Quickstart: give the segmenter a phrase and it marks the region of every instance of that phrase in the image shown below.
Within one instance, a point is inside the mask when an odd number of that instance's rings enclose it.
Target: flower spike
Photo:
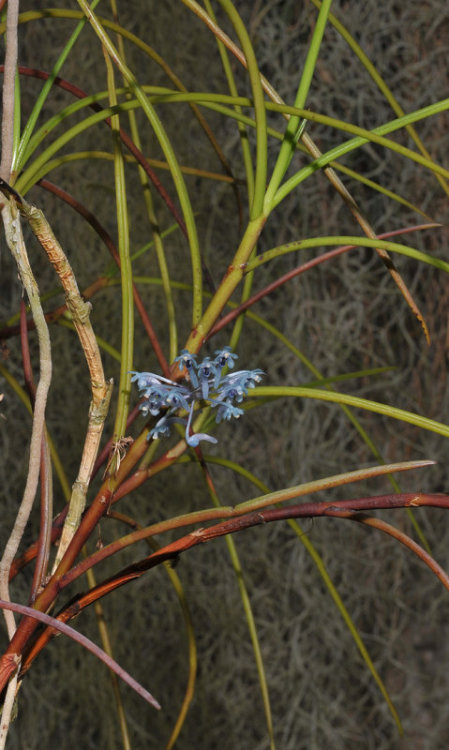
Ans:
[[[237,356],[228,345],[221,349],[216,351],[213,359],[207,356],[198,364],[195,356],[184,348],[175,360],[180,371],[187,370],[188,382],[179,383],[150,372],[131,371],[131,381],[136,383],[141,395],[142,401],[139,407],[144,416],[152,415],[158,417],[164,411],[149,434],[149,438],[157,438],[169,436],[171,423],[182,423],[185,427],[185,438],[188,445],[196,448],[202,440],[217,444],[217,439],[205,433],[191,433],[191,425],[195,402],[199,402],[200,408],[204,407],[204,401],[215,410],[215,423],[238,418],[245,413],[238,405],[248,394],[248,390],[261,381],[264,372],[259,369],[237,371],[223,375],[224,368],[233,369]],[[175,416],[181,410],[187,413],[187,417]]]

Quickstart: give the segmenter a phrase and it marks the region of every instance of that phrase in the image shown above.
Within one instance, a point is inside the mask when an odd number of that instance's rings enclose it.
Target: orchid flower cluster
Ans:
[[[135,382],[143,398],[139,408],[144,416],[151,415],[158,416],[162,410],[167,410],[150,432],[149,437],[157,438],[169,436],[172,423],[180,423],[185,425],[185,438],[188,445],[196,448],[201,440],[217,444],[216,438],[204,433],[191,433],[191,425],[195,402],[201,402],[201,407],[208,403],[215,411],[215,419],[216,423],[233,418],[239,418],[244,410],[235,405],[242,402],[249,389],[254,387],[261,379],[264,373],[261,369],[249,370],[242,370],[223,375],[224,367],[233,368],[237,355],[231,351],[231,347],[227,346],[216,351],[213,359],[207,356],[198,364],[196,357],[184,348],[175,360],[181,371],[186,370],[187,382],[182,384],[153,373],[132,371],[132,382]],[[189,413],[186,418],[178,417],[180,408]]]

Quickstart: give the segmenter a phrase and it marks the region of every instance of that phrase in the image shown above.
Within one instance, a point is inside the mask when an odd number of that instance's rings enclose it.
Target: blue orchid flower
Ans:
[[[145,397],[145,401],[139,407],[143,414],[150,412],[153,416],[157,416],[162,408],[166,405],[165,401],[167,394],[166,390],[162,388],[152,388],[146,390],[144,397]]]
[[[218,407],[216,417],[216,422],[217,424],[224,420],[229,420],[233,418],[238,418],[244,414],[244,410],[237,407],[232,404],[232,403],[225,401],[214,400],[211,404],[212,407]]]
[[[231,399],[236,398],[240,401],[247,395],[248,389],[256,386],[256,383],[261,381],[263,373],[262,370],[246,370],[228,374],[222,379],[218,395],[222,399]]]
[[[215,358],[213,362],[215,372],[214,389],[217,390],[222,379],[222,369],[227,366],[231,369],[234,367],[234,362],[239,356],[233,353],[230,346],[226,346],[221,350],[216,350],[215,354],[216,354]]]
[[[166,402],[172,409],[176,409],[181,408],[187,411],[189,410],[188,399],[192,394],[185,388],[179,387],[178,389],[174,389],[169,392],[166,397]]]
[[[196,357],[185,349],[183,349],[178,357],[176,357],[174,361],[178,364],[180,370],[182,371],[185,367],[188,372],[191,381],[194,388],[198,388],[198,379],[196,373],[197,364],[196,363]]]
[[[162,376],[154,374],[155,373],[146,372],[128,371],[132,375],[131,382],[136,382],[138,389],[141,390],[162,384],[168,384],[172,386],[177,386],[177,383]]]
[[[149,438],[167,437],[170,433],[170,426],[174,423],[179,423],[185,426],[185,438],[188,445],[196,448],[201,441],[217,443],[216,438],[204,433],[191,433],[191,425],[195,402],[200,402],[201,408],[207,403],[215,409],[215,423],[239,418],[245,412],[235,404],[241,403],[251,387],[253,389],[265,373],[261,369],[236,371],[223,376],[222,372],[225,367],[233,368],[238,356],[228,346],[216,351],[213,359],[206,356],[201,363],[197,364],[196,357],[184,348],[175,360],[181,372],[185,369],[188,375],[188,382],[180,383],[150,372],[131,371],[131,381],[136,383],[143,401],[139,407],[143,415],[159,416],[162,409],[166,411],[149,433]],[[174,415],[182,409],[189,415],[185,418]]]
[[[211,361],[209,357],[205,357],[202,362],[198,367],[198,377],[201,389],[202,396],[205,401],[208,397],[209,391],[209,378],[213,375],[215,375],[215,370],[214,365]]]
[[[156,424],[149,434],[149,437],[157,439],[161,437],[168,437],[170,434],[170,425],[169,421],[166,417],[162,417]]]

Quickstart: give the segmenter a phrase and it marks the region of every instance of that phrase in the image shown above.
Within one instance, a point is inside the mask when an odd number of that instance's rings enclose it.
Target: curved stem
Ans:
[[[39,475],[42,439],[44,432],[46,402],[52,374],[51,346],[49,333],[40,301],[39,291],[30,266],[20,224],[20,216],[13,200],[8,200],[2,211],[2,215],[7,243],[16,261],[20,277],[28,296],[38,335],[40,364],[40,378],[37,386],[30,447],[28,474],[22,501],[17,514],[13,529],[4,550],[0,565],[0,597],[9,600],[9,570],[18,549],[35,497]],[[13,637],[15,630],[15,623],[13,613],[9,611],[5,616],[9,637]]]
[[[49,439],[44,429],[41,451],[41,492],[40,515],[40,526],[37,547],[36,563],[33,575],[30,600],[34,601],[37,592],[43,584],[47,574],[51,543],[53,507],[53,492],[52,469]],[[25,303],[21,299],[20,312],[21,344],[24,376],[30,399],[30,405],[35,403],[36,389],[33,376],[29,347]]]
[[[196,225],[188,191],[171,143],[163,126],[152,105],[131,71],[124,63],[105,31],[102,25],[85,0],[78,0],[79,5],[87,17],[96,34],[127,82],[130,88],[136,97],[153,129],[169,165],[184,215],[190,248],[193,282],[192,322],[194,327],[201,317],[202,307],[202,275],[201,260]]]
[[[11,611],[14,611],[32,618],[36,621],[44,624],[70,637],[89,651],[102,661],[119,676],[143,698],[156,709],[160,709],[160,705],[152,695],[98,646],[85,636],[63,622],[44,613],[27,606],[0,599],[0,608]]]
[[[253,199],[250,210],[250,220],[257,220],[262,214],[266,187],[267,165],[267,132],[266,113],[264,97],[261,81],[261,76],[254,50],[244,23],[230,0],[218,0],[228,16],[239,38],[248,72],[254,103],[256,126],[256,162]]]
[[[252,511],[239,517],[232,517],[206,528],[200,528],[172,542],[134,564],[130,565],[115,575],[99,584],[88,592],[77,597],[58,617],[64,622],[68,621],[82,610],[123,585],[142,576],[145,572],[169,560],[177,559],[180,554],[197,545],[262,524],[298,518],[323,517],[333,517],[364,521],[359,515],[360,510],[390,509],[401,507],[419,507],[428,506],[449,508],[449,495],[408,494],[399,495],[389,495],[331,502],[306,503],[293,506]],[[406,535],[377,519],[371,519],[370,524],[390,534],[407,546],[425,562],[449,590],[449,577],[430,555]],[[47,628],[38,638],[27,655],[23,669],[28,669],[31,663],[52,636],[51,629]],[[229,508],[224,506],[217,511],[225,515]],[[15,667],[9,666],[9,675]]]
[[[265,196],[264,207],[265,213],[269,213],[273,204],[273,200],[295,152],[297,142],[301,138],[305,123],[297,117],[290,117],[287,126],[275,166]],[[320,7],[319,14],[308,51],[295,100],[295,106],[304,109],[315,68],[332,0],[324,0]]]

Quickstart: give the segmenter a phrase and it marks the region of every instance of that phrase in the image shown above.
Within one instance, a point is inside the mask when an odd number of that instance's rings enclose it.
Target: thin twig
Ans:
[[[12,610],[32,618],[70,637],[89,651],[102,661],[145,700],[156,709],[161,709],[160,705],[154,697],[113,659],[98,646],[84,635],[57,619],[27,606],[0,599],[0,608]]]

